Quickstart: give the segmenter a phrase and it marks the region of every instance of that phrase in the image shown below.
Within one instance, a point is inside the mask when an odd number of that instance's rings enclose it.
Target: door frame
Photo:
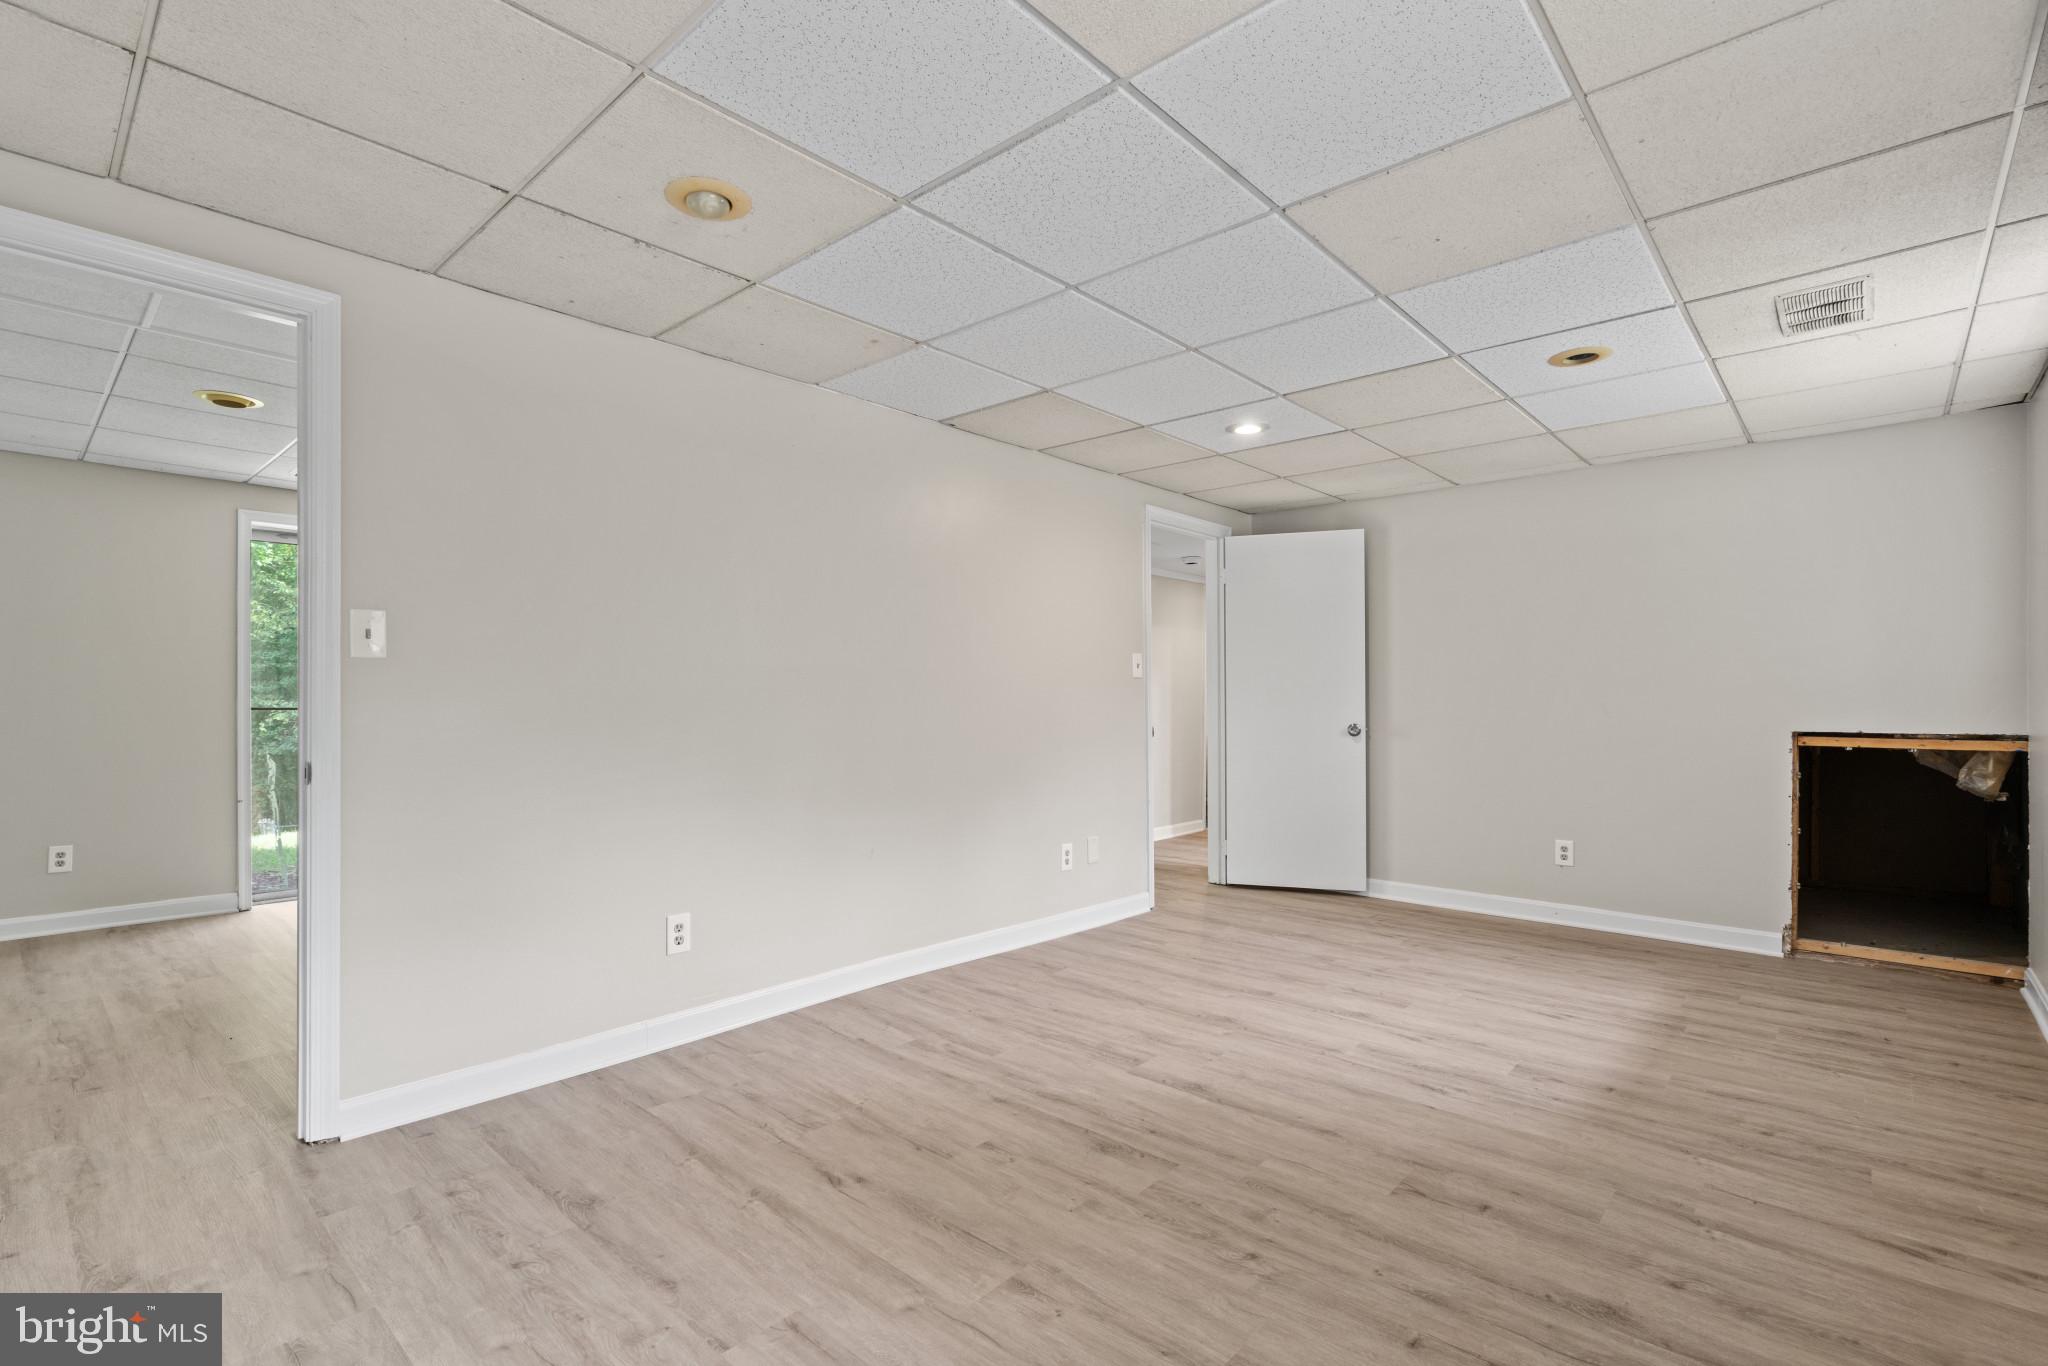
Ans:
[[[338,1139],[340,1091],[341,777],[340,697],[342,642],[340,502],[341,302],[337,295],[0,205],[0,249],[209,297],[292,320],[299,326],[299,439],[301,791],[300,893],[297,905],[298,995],[298,1136],[307,1143]]]
[[[236,555],[236,697],[237,783],[235,811],[238,881],[237,896],[239,910],[247,911],[253,908],[253,855],[249,840],[249,806],[252,799],[252,672],[250,627],[252,542],[256,540],[288,540],[296,544],[298,537],[298,514],[238,509]],[[289,536],[259,536],[263,532],[289,532]]]
[[[1223,760],[1221,640],[1222,610],[1221,544],[1233,533],[1231,527],[1152,505],[1144,507],[1141,546],[1141,591],[1144,662],[1144,781],[1146,862],[1148,898],[1156,905],[1156,859],[1152,854],[1153,832],[1158,828],[1153,803],[1155,755],[1151,670],[1153,665],[1153,529],[1162,528],[1200,539],[1208,543],[1204,559],[1205,655],[1205,728],[1206,736],[1208,881],[1224,883],[1223,797],[1225,781]]]

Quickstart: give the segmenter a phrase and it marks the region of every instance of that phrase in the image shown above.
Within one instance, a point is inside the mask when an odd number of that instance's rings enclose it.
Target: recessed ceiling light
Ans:
[[[751,198],[743,190],[727,182],[710,178],[692,176],[671,180],[664,189],[665,197],[671,205],[688,216],[708,221],[731,221],[747,215],[751,208]]]
[[[1266,429],[1264,424],[1255,420],[1246,419],[1233,423],[1228,427],[1229,433],[1236,436],[1245,437],[1255,436],[1263,433]]]
[[[1553,366],[1564,368],[1571,368],[1591,364],[1606,358],[1612,354],[1611,349],[1604,346],[1592,345],[1568,348],[1548,358],[1548,363]]]
[[[194,390],[194,396],[217,407],[235,410],[243,410],[263,407],[262,401],[253,397],[232,392],[207,389]]]

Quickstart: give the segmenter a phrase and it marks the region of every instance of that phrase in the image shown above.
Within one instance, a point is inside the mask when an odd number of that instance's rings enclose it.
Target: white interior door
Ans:
[[[1224,805],[1224,879],[1227,883],[1365,892],[1367,888],[1366,644],[1364,533],[1360,530],[1233,536],[1223,541]]]

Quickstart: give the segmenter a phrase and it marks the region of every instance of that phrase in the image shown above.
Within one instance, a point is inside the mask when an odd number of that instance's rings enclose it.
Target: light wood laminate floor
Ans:
[[[1205,886],[1198,836],[1163,847],[1159,911],[1099,931],[890,986],[600,1073],[344,1145],[305,1149],[291,1140],[291,923],[280,910],[0,945],[0,1288],[225,1290],[230,1361],[372,1363],[717,1363],[721,1366],[1028,1366],[1602,1363],[1608,1366],[1915,1366],[2048,1361],[2048,1049],[2014,991],[1852,963],[1772,960],[1352,899]]]

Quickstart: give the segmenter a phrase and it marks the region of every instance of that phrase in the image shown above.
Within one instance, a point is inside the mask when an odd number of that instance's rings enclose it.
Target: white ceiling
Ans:
[[[127,278],[0,249],[0,450],[287,488],[296,487],[297,393],[296,323],[206,297],[153,288]],[[258,399],[261,407],[227,411],[195,396],[198,390],[221,390]]]
[[[1383,496],[1964,411],[2024,399],[2048,360],[2048,71],[2033,72],[2040,0],[1461,0],[1455,7],[1374,0],[793,0],[0,0],[0,145],[612,326],[828,387],[1245,512]],[[1874,304],[1868,321],[1797,341],[1778,334],[1773,295],[1867,275]],[[677,216],[660,192],[678,175],[716,175],[750,191],[753,213],[722,225]],[[1612,347],[1608,361],[1565,371],[1546,357],[1590,344]],[[1247,439],[1224,430],[1249,416],[1267,429]]]

